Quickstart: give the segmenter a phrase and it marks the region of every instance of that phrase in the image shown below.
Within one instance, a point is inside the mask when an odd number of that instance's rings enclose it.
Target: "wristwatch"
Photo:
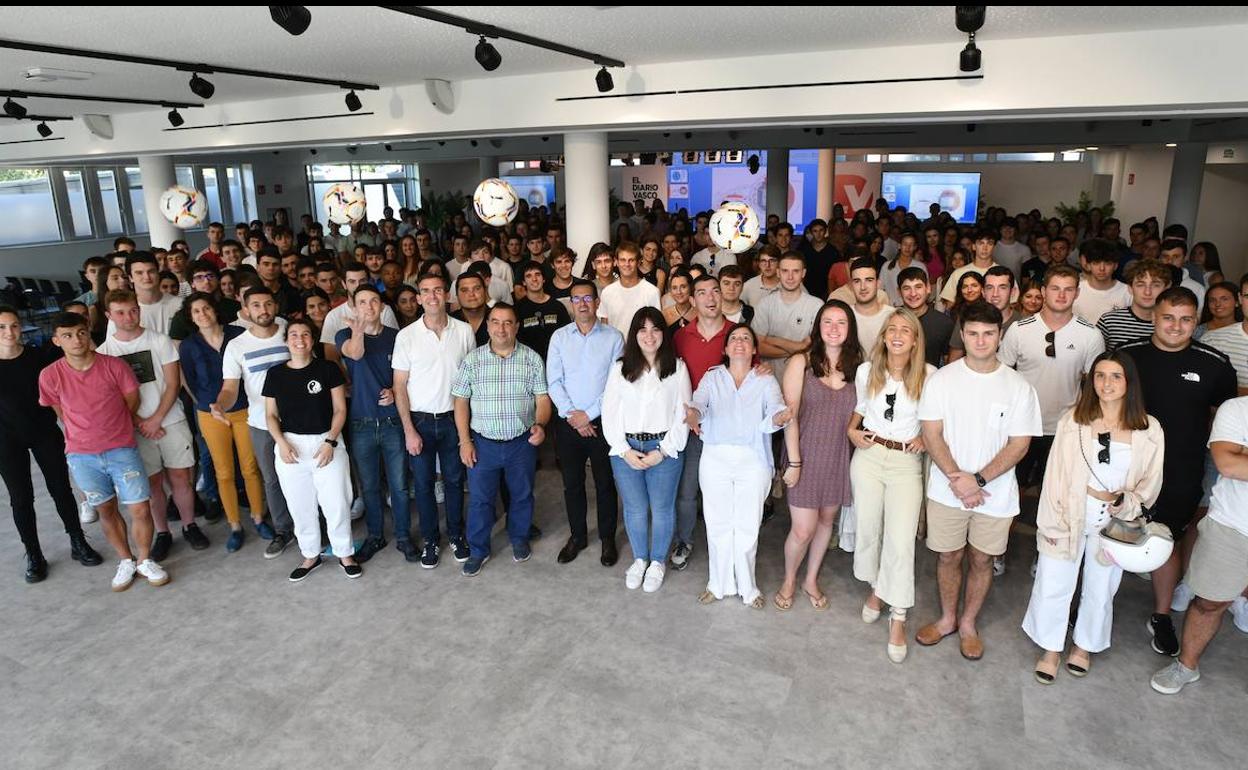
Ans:
[[[330,439],[328,437],[324,439],[324,443],[328,444],[333,448],[337,448],[339,442],[335,439]]]
[[[986,486],[987,482],[982,475],[978,472],[974,473],[974,478],[979,487],[982,488]]]

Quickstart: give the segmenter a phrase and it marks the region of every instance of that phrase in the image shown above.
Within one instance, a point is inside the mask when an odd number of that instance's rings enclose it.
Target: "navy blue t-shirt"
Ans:
[[[383,325],[381,333],[375,336],[365,334],[365,356],[357,361],[343,355],[342,360],[345,365],[351,380],[349,417],[353,419],[375,419],[398,418],[396,405],[379,406],[380,390],[393,388],[392,356],[398,331]],[[337,333],[335,340],[340,352],[343,346],[351,337],[351,329],[345,328]]]

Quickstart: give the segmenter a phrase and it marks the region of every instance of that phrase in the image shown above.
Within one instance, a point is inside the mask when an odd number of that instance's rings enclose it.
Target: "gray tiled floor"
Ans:
[[[1008,574],[997,580],[982,618],[988,655],[979,664],[962,661],[952,640],[930,650],[911,645],[911,657],[899,667],[885,659],[885,624],[866,626],[857,618],[864,587],[851,578],[851,556],[838,551],[826,559],[821,582],[831,599],[831,611],[817,614],[802,600],[788,614],[748,609],[734,601],[703,608],[694,601],[705,580],[705,552],[701,540],[689,571],[673,573],[655,596],[624,590],[628,549],[621,529],[622,563],[609,571],[598,565],[596,546],[566,567],[554,561],[567,532],[558,477],[550,457],[539,477],[539,523],[546,532],[529,564],[512,564],[503,533],[496,534],[496,558],[475,580],[463,578],[449,559],[434,571],[421,570],[390,548],[367,565],[363,580],[348,582],[334,566],[295,586],[285,581],[296,555],[266,562],[254,536],[238,554],[224,554],[225,525],[206,527],[213,549],[195,554],[179,541],[166,565],[174,578],[170,586],[110,593],[111,562],[91,570],[72,563],[46,493],[39,500],[41,532],[52,576],[36,587],[21,583],[21,549],[9,518],[0,523],[0,607],[0,743],[4,768],[283,768],[353,764],[366,767],[626,767],[893,766],[1188,768],[1243,766],[1247,745],[1243,717],[1248,698],[1248,639],[1227,622],[1202,664],[1203,680],[1175,698],[1151,692],[1147,677],[1164,662],[1147,648],[1148,584],[1126,577],[1117,601],[1116,648],[1096,658],[1092,675],[1081,682],[1063,674],[1052,688],[1032,682],[1035,649],[1018,628],[1031,587],[1027,569],[1034,549],[1023,535],[1013,540]],[[778,587],[787,519],[783,514],[764,528],[758,574],[768,597]],[[920,548],[920,591],[911,631],[935,614],[934,561]],[[87,531],[102,553],[108,551],[96,524]]]

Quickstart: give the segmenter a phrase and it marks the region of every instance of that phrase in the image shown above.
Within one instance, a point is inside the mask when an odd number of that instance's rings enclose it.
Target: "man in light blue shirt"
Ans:
[[[556,330],[550,340],[547,362],[548,392],[558,414],[555,420],[556,444],[564,485],[564,495],[571,536],[557,557],[560,564],[570,563],[588,545],[585,465],[588,458],[594,477],[599,536],[602,546],[600,561],[603,566],[614,566],[618,558],[615,536],[617,525],[617,495],[609,457],[609,449],[601,424],[602,399],[611,366],[622,354],[624,340],[619,331],[599,321],[597,315],[599,300],[596,286],[591,282],[577,282],[569,289],[574,322]]]

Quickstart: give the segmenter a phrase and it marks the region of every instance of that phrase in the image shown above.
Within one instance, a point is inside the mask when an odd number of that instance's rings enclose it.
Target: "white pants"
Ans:
[[[318,508],[325,517],[333,554],[339,557],[351,556],[354,552],[351,530],[349,465],[347,452],[341,441],[335,450],[331,462],[319,469],[314,456],[321,447],[327,434],[307,435],[284,433],[285,440],[290,443],[297,455],[297,461],[290,465],[283,460],[280,446],[275,445],[275,470],[294,523],[294,529],[301,553],[305,559],[315,558],[322,552]]]
[[[909,608],[915,604],[915,586],[914,571],[916,534],[924,494],[921,457],[876,445],[855,451],[850,467],[850,477],[858,511],[856,548],[853,563],[854,577],[870,584],[878,597],[890,607]]]
[[[759,530],[764,502],[770,491],[771,471],[767,466],[761,464],[751,447],[704,444],[699,467],[699,477],[708,545],[709,577],[707,588],[717,599],[738,594],[746,604],[752,603],[760,593],[755,583],[754,574]]]
[[[1040,554],[1033,589],[1022,627],[1035,643],[1048,652],[1064,652],[1071,603],[1082,563],[1082,589],[1073,639],[1075,645],[1088,652],[1097,653],[1109,648],[1113,617],[1113,600],[1120,584],[1122,569],[1116,565],[1104,566],[1095,558],[1101,546],[1097,532],[1108,522],[1107,504],[1089,497],[1086,512],[1086,524],[1078,545],[1076,559],[1068,561]]]

